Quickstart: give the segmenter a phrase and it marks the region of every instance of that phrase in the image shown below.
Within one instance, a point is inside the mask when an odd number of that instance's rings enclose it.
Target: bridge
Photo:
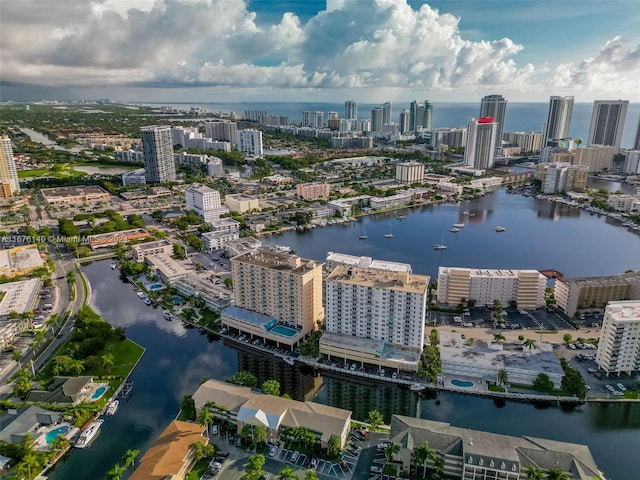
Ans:
[[[548,278],[563,278],[563,273],[558,271],[554,269],[548,269],[544,270],[539,270],[539,272]]]

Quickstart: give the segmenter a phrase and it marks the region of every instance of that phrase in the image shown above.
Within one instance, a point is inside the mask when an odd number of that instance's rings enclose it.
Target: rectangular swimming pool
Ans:
[[[298,332],[297,330],[283,325],[277,325],[271,329],[270,332],[271,333],[277,334],[283,336],[290,337],[294,337]]]

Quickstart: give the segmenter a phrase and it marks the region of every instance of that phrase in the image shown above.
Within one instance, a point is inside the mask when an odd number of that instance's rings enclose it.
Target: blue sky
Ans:
[[[488,93],[501,93],[514,101],[544,101],[551,95],[575,95],[577,101],[591,101],[597,98],[623,98],[640,102],[640,7],[637,0],[596,1],[592,0],[458,0],[425,2],[417,0],[246,0],[88,0],[84,1],[6,0],[0,1],[1,100],[45,97],[110,98],[133,101],[148,100],[201,101],[222,95],[227,100],[294,100],[327,101],[353,97],[372,102],[425,96],[436,101],[469,101]]]

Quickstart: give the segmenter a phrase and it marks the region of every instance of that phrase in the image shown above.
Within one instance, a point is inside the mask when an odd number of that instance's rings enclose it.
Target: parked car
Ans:
[[[374,465],[370,467],[370,474],[382,474],[383,472],[383,468],[380,466]]]
[[[290,461],[293,463],[295,463],[299,457],[299,455],[300,455],[298,451],[294,451],[291,456]]]
[[[378,449],[385,449],[391,445],[391,442],[387,441],[385,441],[378,443],[377,446]]]
[[[623,384],[619,383],[616,384],[618,385],[616,385],[620,391],[625,392],[627,390]]]
[[[211,435],[218,435],[219,431],[219,429],[218,425],[212,425],[210,431]]]
[[[272,446],[269,451],[269,455],[270,457],[274,457],[276,454],[278,450],[278,447],[276,446]]]

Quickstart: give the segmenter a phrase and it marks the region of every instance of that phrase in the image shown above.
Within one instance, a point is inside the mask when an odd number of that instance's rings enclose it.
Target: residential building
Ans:
[[[171,126],[171,134],[172,144],[180,148],[190,148],[189,141],[194,138],[202,138],[200,133],[198,127],[186,127],[181,125],[179,126]]]
[[[424,163],[414,162],[404,162],[396,164],[395,178],[396,182],[407,184],[418,183],[422,183],[424,179],[424,170],[425,166]]]
[[[143,228],[136,228],[127,230],[91,235],[86,238],[86,244],[87,242],[93,251],[99,248],[106,248],[114,246],[120,243],[128,243],[132,240],[141,240],[150,237],[150,233]]]
[[[204,123],[206,137],[216,141],[224,141],[229,142],[233,145],[236,145],[238,141],[237,137],[238,133],[237,123],[225,120],[219,121],[208,121]]]
[[[634,150],[639,151],[640,151],[640,118],[638,122],[638,126],[637,130],[633,147]]]
[[[195,212],[199,216],[208,224],[214,220],[219,219],[221,215],[229,212],[229,208],[221,206],[220,196],[219,192],[205,185],[194,183],[185,191],[186,203],[186,210]]]
[[[0,250],[0,276],[11,278],[17,276],[25,275],[29,274],[35,270],[44,266],[45,262],[44,255],[40,253],[36,244],[26,244]]]
[[[108,202],[110,198],[110,194],[100,186],[96,185],[88,185],[86,186],[81,186],[61,187],[41,189],[40,193],[46,203],[50,205],[73,204]]]
[[[145,170],[148,183],[157,183],[172,182],[176,180],[176,173],[175,164],[173,156],[173,145],[172,141],[171,126],[149,126],[141,128]]]
[[[169,256],[173,255],[174,251],[172,243],[166,239],[163,239],[155,241],[139,244],[133,246],[133,258],[135,262],[143,262],[146,257],[150,255],[165,254]]]
[[[592,456],[588,446],[538,438],[529,436],[517,437],[452,426],[448,423],[397,415],[393,415],[391,421],[390,441],[401,449],[394,457],[400,464],[399,469],[405,471],[411,470],[413,452],[426,443],[444,463],[442,472],[445,478],[465,480],[486,479],[519,480],[526,478],[527,467],[531,466],[543,472],[552,468],[561,470],[570,478],[577,480],[599,480],[603,478]],[[427,465],[433,470],[433,460],[428,460]]]
[[[3,412],[0,416],[0,441],[9,443],[15,445],[19,445],[28,434],[34,445],[38,445],[39,441],[44,435],[38,431],[42,425],[52,426],[57,424],[63,420],[63,413],[50,411],[35,405],[31,405],[18,408],[12,408]]]
[[[602,310],[608,302],[624,300],[640,300],[640,272],[632,272],[621,275],[593,277],[565,278],[555,279],[554,296],[558,307],[564,311],[568,316],[573,317],[578,310]]]
[[[313,114],[313,123],[311,126],[315,128],[322,128],[324,124],[324,113],[321,111],[314,111]]]
[[[231,258],[231,266],[234,289],[234,306],[223,310],[221,319],[222,325],[239,332],[243,332],[251,337],[293,348],[324,320],[324,309],[322,303],[322,265],[317,262],[299,257],[274,248],[261,247],[256,250]]]
[[[467,140],[467,128],[461,127],[463,128],[440,128],[431,130],[431,148],[436,149],[444,145],[450,147],[462,147],[466,146]]]
[[[543,133],[542,148],[548,146],[549,142],[555,140],[568,138],[573,108],[574,100],[574,96],[567,96],[563,97],[557,96],[551,96],[549,106],[547,120],[543,127]]]
[[[251,129],[247,129],[238,131],[238,150],[249,157],[262,157],[263,155],[262,131]]]
[[[5,194],[0,194],[1,197],[12,197],[18,195],[20,191],[20,187],[16,167],[14,160],[13,151],[11,140],[7,135],[2,135],[0,138],[0,183],[9,186],[1,189]],[[9,196],[5,193],[10,193]]]
[[[640,149],[638,150],[629,150],[625,152],[625,157],[624,172],[631,175],[635,175],[640,174]]]
[[[538,171],[538,177],[542,183],[542,192],[548,194],[569,191],[583,191],[586,187],[587,179],[589,168],[584,165],[572,165],[569,163],[562,162],[558,163],[540,163],[537,165]]]
[[[237,425],[237,433],[241,432],[243,426],[261,426],[267,428],[267,442],[274,443],[287,437],[287,433],[297,427],[305,427],[316,435],[316,443],[322,448],[326,448],[332,435],[339,440],[340,448],[346,446],[351,426],[351,411],[341,409],[308,401],[302,402],[272,395],[258,393],[248,387],[239,386],[216,380],[208,380],[199,386],[193,397],[197,414],[208,404],[214,417],[227,420]],[[227,408],[223,411],[215,407],[222,404]]]
[[[331,143],[333,148],[348,149],[371,149],[373,146],[373,137],[349,136],[351,137],[331,137]],[[367,130],[371,132],[371,129]]]
[[[371,110],[371,132],[381,132],[383,124],[383,108],[377,107]]]
[[[220,284],[213,281],[207,280],[195,275],[186,275],[171,282],[171,286],[175,288],[184,298],[196,298],[202,300],[205,307],[213,312],[218,313],[231,305],[232,301],[232,292],[227,288]]]
[[[296,187],[296,193],[298,197],[304,200],[309,201],[313,201],[321,199],[325,199],[329,197],[330,189],[330,185],[327,183],[310,183],[306,184],[298,184]]]
[[[72,377],[60,376],[54,376],[52,380],[48,385],[46,390],[33,390],[28,393],[26,399],[27,402],[36,402],[54,404],[78,404],[86,400],[86,392],[93,387],[93,377],[89,376],[76,376]]]
[[[410,113],[409,109],[404,109],[400,112],[399,119],[399,129],[401,134],[405,134],[410,132]]]
[[[588,145],[608,145],[614,147],[615,153],[619,153],[629,102],[628,100],[606,101],[597,101],[594,102],[588,140]]]
[[[575,165],[588,165],[590,173],[591,172],[612,171],[613,159],[615,152],[615,146],[599,145],[588,145],[590,146],[574,149],[575,157],[572,163]]]
[[[542,133],[536,132],[527,132],[529,133],[513,131],[511,132],[507,132],[503,134],[503,139],[510,144],[519,146],[522,152],[537,152],[541,150],[542,146]]]
[[[130,149],[128,150],[123,150],[117,151],[119,150],[114,151],[114,159],[116,162],[139,163],[144,162],[144,155],[142,151],[138,151]]]
[[[203,250],[208,251],[222,249],[227,242],[239,239],[240,224],[241,223],[231,218],[219,218],[209,222],[211,231],[200,234],[203,241]]]
[[[225,196],[224,203],[228,207],[230,211],[235,212],[242,213],[246,212],[250,210],[260,210],[259,201],[257,198],[244,194],[229,194]]]
[[[213,177],[220,177],[224,176],[224,172],[223,163],[222,159],[215,157],[209,157],[206,165],[207,171],[207,175]]]
[[[429,276],[376,268],[372,269],[341,265],[337,265],[325,281],[326,332],[348,336],[385,341],[392,345],[411,348],[421,353],[424,340],[424,324],[426,313],[427,288],[429,283]]]
[[[189,273],[182,265],[174,260],[171,256],[166,253],[157,253],[157,254],[145,256],[144,262],[150,267],[150,276],[157,276],[162,281],[168,283],[172,283],[182,278],[186,277]]]
[[[607,205],[614,210],[618,212],[630,213],[634,215],[640,213],[640,198],[636,196],[632,195],[624,194],[614,194],[608,196],[607,201]]]
[[[146,173],[144,169],[140,169],[131,171],[122,174],[122,186],[132,186],[139,185],[143,186],[146,185]]]
[[[0,284],[0,321],[6,321],[10,318],[12,311],[19,315],[26,312],[30,312],[36,307],[39,300],[39,295],[42,285],[40,279],[36,278],[31,279],[5,283]]]
[[[414,132],[418,132],[422,130],[431,130],[432,128],[433,105],[427,100],[420,104],[414,100],[410,105],[409,131]]]
[[[439,267],[438,278],[437,298],[438,302],[450,305],[457,305],[468,300],[475,300],[477,305],[492,305],[495,300],[499,300],[503,306],[515,301],[519,308],[538,308],[545,305],[544,296],[547,279],[538,270],[505,270],[477,269],[450,267]]]
[[[357,267],[372,270],[377,270],[411,274],[412,269],[410,264],[401,263],[382,260],[377,260],[370,257],[356,256],[340,253],[328,252],[325,262],[324,268],[327,273],[331,273],[337,266]]]
[[[494,94],[483,97],[481,101],[480,112],[479,118],[490,117],[494,118],[496,125],[495,146],[496,150],[501,148],[502,144],[505,120],[507,104],[507,100],[501,95]]]
[[[180,480],[184,479],[196,462],[195,451],[195,444],[199,442],[206,446],[210,440],[205,433],[205,428],[195,423],[173,420],[161,434],[157,440],[147,451],[140,460],[136,469],[128,479],[133,480]]]
[[[392,102],[386,102],[383,104],[382,111],[382,125],[390,124],[392,121]]]
[[[467,141],[465,149],[464,165],[479,170],[489,169],[493,167],[495,152],[495,140],[497,125],[492,117],[485,117],[476,119],[472,118],[468,124],[467,135]]]
[[[345,118],[349,120],[357,120],[358,118],[357,107],[357,102],[354,100],[348,100],[346,101],[345,102]]]
[[[629,374],[640,371],[640,301],[636,300],[609,302],[606,307],[601,330],[596,357],[596,363],[599,369],[606,372],[607,376],[612,373],[617,374],[625,373]]]

